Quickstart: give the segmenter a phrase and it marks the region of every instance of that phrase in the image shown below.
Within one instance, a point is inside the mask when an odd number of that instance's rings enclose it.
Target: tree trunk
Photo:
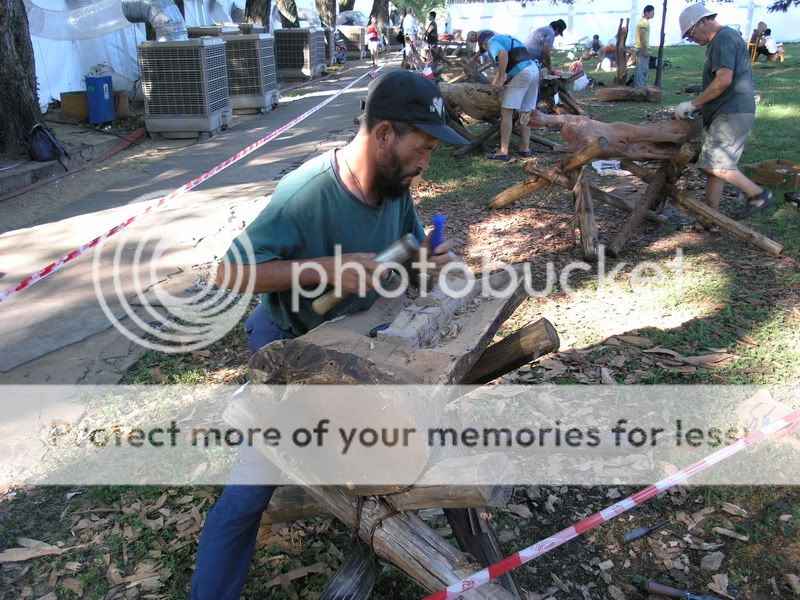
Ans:
[[[344,11],[349,11],[354,10],[355,0],[337,0],[340,13]]]
[[[662,18],[660,40],[657,61],[657,69],[655,81],[655,87],[661,87],[662,73],[663,67],[662,65],[665,40],[665,26],[668,0],[663,0]]]
[[[388,4],[389,4],[388,0],[373,0],[373,5],[369,16],[372,17],[372,16],[376,17],[379,30],[388,25]]]
[[[245,14],[245,18],[247,22],[264,25],[270,30],[271,29],[270,20],[270,16],[272,4],[272,0],[246,0]]]
[[[34,58],[27,15],[22,0],[0,0],[0,79],[3,83],[0,95],[0,153],[14,154],[28,151],[28,132],[42,118],[38,103]]]
[[[299,26],[299,22],[295,0],[276,0],[278,8],[280,13],[282,24],[284,28],[296,28]]]
[[[628,70],[627,65],[626,43],[629,27],[629,18],[623,20],[621,17],[619,24],[615,51],[615,55],[617,66],[617,71],[613,82],[617,85],[625,85]]]
[[[316,9],[320,16],[323,25],[335,30],[336,0],[315,0]]]

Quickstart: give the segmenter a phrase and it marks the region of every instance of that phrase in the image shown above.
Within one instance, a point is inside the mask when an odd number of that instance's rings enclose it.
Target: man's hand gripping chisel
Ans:
[[[378,263],[402,263],[414,257],[419,250],[419,243],[413,234],[406,234],[377,255],[374,260]],[[336,289],[329,291],[317,298],[312,303],[312,308],[316,314],[323,315],[328,312],[346,296],[336,296]]]

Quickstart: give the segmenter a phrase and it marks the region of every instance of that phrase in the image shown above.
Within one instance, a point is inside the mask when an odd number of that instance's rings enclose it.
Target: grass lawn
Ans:
[[[506,324],[505,333],[541,315],[552,321],[562,338],[561,350],[510,375],[507,381],[525,385],[547,382],[566,384],[600,383],[605,374],[620,383],[797,384],[800,372],[800,211],[781,202],[747,221],[754,229],[786,246],[781,258],[767,255],[728,236],[704,235],[648,224],[635,234],[619,262],[626,262],[612,286],[600,286],[592,275],[575,280],[576,293],[527,300]],[[762,598],[791,595],[787,573],[800,576],[800,488],[683,487],[517,571],[519,583],[535,598],[647,597],[630,586],[635,574],[698,593],[708,593],[715,575],[727,576],[729,598]],[[12,547],[20,536],[80,547],[59,556],[28,561],[0,572],[0,597],[38,598],[52,591],[58,599],[186,598],[201,522],[219,492],[217,488],[106,487],[85,489],[77,496],[62,488],[34,488],[18,491],[12,501],[0,502],[0,548]],[[435,211],[449,214],[448,237],[456,241],[458,252],[475,268],[483,251],[504,262],[529,261],[539,270],[549,261],[559,266],[580,258],[570,233],[571,195],[559,190],[546,190],[491,213],[485,207],[488,198],[522,179],[522,163],[500,164],[475,155],[455,160],[446,147],[438,149],[415,196],[420,214],[427,224]],[[245,590],[245,598],[315,598],[349,546],[349,531],[327,519],[310,519],[264,532]],[[742,163],[781,158],[800,162],[800,45],[787,44],[785,64],[757,64],[754,69],[756,87],[763,95]],[[599,510],[633,489],[619,487],[533,486],[514,490],[514,502],[529,507],[535,516],[526,519],[504,511],[493,511],[493,523],[508,554],[568,525],[589,510]],[[132,368],[124,382],[146,384],[243,382],[247,353],[243,335],[236,330],[204,352],[177,356],[150,352]],[[576,95],[596,120],[639,122],[688,98],[679,91],[699,82],[704,49],[688,45],[664,50],[672,66],[663,72],[663,101],[659,104],[597,103],[588,90]],[[729,355],[713,368],[673,368],[641,350],[641,341],[688,356],[717,352]],[[383,569],[373,598],[418,598],[423,591],[396,569]],[[664,268],[667,276],[633,288],[630,277],[632,265],[645,260]],[[669,532],[622,545],[623,532],[670,518]],[[622,223],[619,214],[598,205],[597,218],[602,241]],[[320,569],[285,584],[266,585],[281,574],[320,562]],[[713,549],[726,555],[718,573],[699,569],[700,560]],[[702,197],[702,179],[695,173],[684,178],[687,193]],[[722,209],[731,216],[739,210],[736,194],[727,194]],[[135,574],[151,574],[155,584],[126,586]],[[678,248],[683,251],[684,269],[680,274],[671,270]],[[718,526],[748,537],[746,542],[717,534]],[[622,191],[637,193],[628,180],[614,184]],[[625,335],[640,338],[639,345],[618,338]],[[693,516],[697,524],[688,532],[685,519]],[[610,85],[611,75],[596,74]]]

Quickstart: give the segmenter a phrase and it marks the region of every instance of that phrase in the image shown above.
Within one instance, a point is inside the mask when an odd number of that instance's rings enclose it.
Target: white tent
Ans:
[[[651,29],[651,43],[657,43],[660,32],[662,2],[650,0],[577,0],[572,5],[554,4],[546,0],[530,1],[524,2],[516,1],[484,3],[450,3],[447,7],[450,31],[460,29],[465,32],[473,30],[488,29],[514,36],[524,41],[531,29],[547,25],[550,21],[560,18],[567,22],[568,27],[563,40],[557,39],[557,43],[568,44],[598,34],[604,42],[615,36],[620,18],[630,18],[633,24],[641,17],[644,6],[651,3],[657,10]],[[705,2],[707,6],[718,12],[718,19],[721,23],[739,28],[747,38],[759,21],[764,21],[770,26],[774,38],[779,41],[800,41],[800,10],[791,9],[786,13],[768,13],[767,8],[772,2],[768,0],[735,0],[731,3]],[[673,45],[681,42],[677,15],[688,5],[684,0],[673,0],[669,2],[666,26],[666,45]],[[633,25],[629,41],[632,45]]]
[[[36,72],[40,105],[44,109],[51,99],[58,99],[61,92],[85,90],[84,77],[99,65],[104,65],[103,71],[113,70],[116,81],[131,85],[139,78],[137,45],[146,39],[144,24],[129,23],[121,15],[120,0],[26,0],[36,67]],[[230,10],[235,0],[184,0],[186,26],[210,25],[217,21],[230,21]],[[236,6],[243,6],[245,0],[238,0]]]

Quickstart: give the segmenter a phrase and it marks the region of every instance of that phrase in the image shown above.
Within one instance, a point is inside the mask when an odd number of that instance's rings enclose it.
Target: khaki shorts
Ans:
[[[522,112],[529,112],[536,108],[538,99],[539,83],[539,67],[534,63],[516,74],[505,86],[503,90],[501,107],[507,109],[513,109]]]
[[[718,115],[704,133],[703,145],[696,166],[702,169],[713,169],[732,170],[737,169],[737,165],[744,149],[745,142],[754,122],[755,115],[751,113],[738,113]]]

